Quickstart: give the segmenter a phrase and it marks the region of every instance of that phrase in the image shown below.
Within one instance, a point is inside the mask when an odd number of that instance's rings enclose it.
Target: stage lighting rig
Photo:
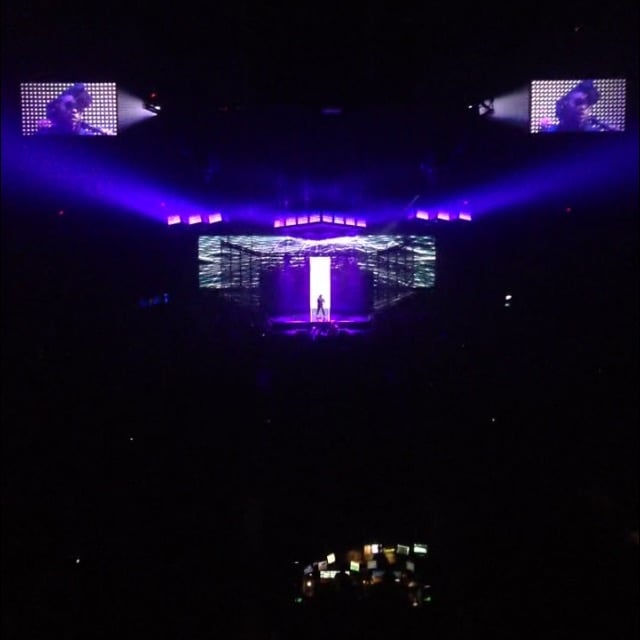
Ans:
[[[152,113],[157,114],[161,113],[162,107],[158,93],[155,91],[151,91],[147,96],[143,103],[144,109]]]
[[[489,117],[493,116],[495,112],[494,103],[494,98],[487,98],[479,103],[478,108],[478,112],[481,117]]]

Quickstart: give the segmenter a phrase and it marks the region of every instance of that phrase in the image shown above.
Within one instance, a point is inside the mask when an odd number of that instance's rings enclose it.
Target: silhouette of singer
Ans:
[[[316,319],[317,319],[322,315],[323,320],[326,320],[326,312],[324,306],[324,298],[322,294],[320,294],[317,299]]]
[[[85,84],[81,83],[76,83],[46,105],[46,118],[38,123],[37,135],[89,136],[108,135],[115,135],[115,133],[89,124],[83,119],[85,110],[92,105],[93,99],[86,89]]]
[[[567,132],[581,132],[618,131],[618,128],[595,118],[591,113],[592,108],[600,98],[600,93],[593,80],[583,80],[566,94],[556,101],[556,115],[559,121],[555,124],[546,121],[541,123],[540,131],[544,133]]]

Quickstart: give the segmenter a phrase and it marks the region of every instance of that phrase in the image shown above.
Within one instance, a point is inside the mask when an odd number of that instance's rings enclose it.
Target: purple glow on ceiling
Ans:
[[[473,205],[473,213],[475,217],[512,209],[522,208],[548,199],[569,197],[591,198],[603,193],[612,193],[619,189],[623,193],[631,187],[637,190],[637,143],[626,136],[615,136],[604,144],[595,146],[585,151],[557,157],[527,168],[516,169],[496,180],[467,190],[468,199]]]
[[[192,216],[200,216],[203,223],[221,222],[223,218],[233,222],[258,224],[277,228],[320,223],[365,228],[375,222],[384,223],[406,219],[409,202],[416,192],[408,180],[404,194],[400,188],[391,196],[385,187],[378,193],[377,185],[402,184],[410,162],[398,163],[397,158],[383,159],[366,168],[349,165],[348,159],[340,157],[340,166],[333,167],[334,152],[325,158],[330,166],[326,168],[312,149],[303,149],[307,164],[302,175],[293,168],[288,175],[286,166],[281,172],[262,166],[244,166],[243,155],[231,176],[234,186],[224,198],[212,188],[207,191],[178,185],[179,179],[172,180],[171,167],[157,167],[139,161],[135,154],[115,152],[127,141],[122,137],[87,146],[87,140],[47,141],[40,139],[3,136],[3,184],[10,188],[53,197],[63,196],[66,204],[72,197],[140,215],[167,225],[177,217],[183,224]],[[535,165],[525,158],[507,172],[492,171],[492,177],[484,179],[469,178],[463,189],[452,186],[450,195],[423,193],[411,217],[424,220],[468,220],[503,211],[514,212],[546,199],[562,199],[565,207],[567,197],[622,191],[637,184],[637,140],[628,135],[608,137],[599,135],[597,144],[581,144],[578,151],[566,152],[572,147],[557,140],[554,157],[538,158]],[[285,149],[276,152],[287,158]]]
[[[139,167],[129,168],[121,161],[109,156],[102,145],[89,147],[85,138],[65,140],[65,144],[56,144],[57,140],[52,141],[29,138],[26,144],[10,146],[12,185],[45,194],[50,194],[52,199],[59,198],[83,201],[102,207],[111,206],[115,209],[136,213],[164,224],[170,216],[187,216],[200,214],[212,208],[211,203],[200,202],[181,194],[179,190],[173,190]]]

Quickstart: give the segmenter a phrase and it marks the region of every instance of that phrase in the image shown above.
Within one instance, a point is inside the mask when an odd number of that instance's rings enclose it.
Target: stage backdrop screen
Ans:
[[[285,236],[221,236],[201,235],[198,242],[199,284],[200,289],[224,289],[259,288],[261,274],[264,270],[276,268],[302,269],[306,266],[308,257],[322,255],[331,257],[334,268],[350,265],[372,273],[375,283],[380,286],[395,286],[407,289],[418,289],[434,287],[436,277],[436,247],[434,237],[409,235],[366,235],[337,237],[325,239],[307,239]]]
[[[620,132],[625,131],[627,92],[626,80],[622,78],[588,79],[532,80],[530,88],[530,111],[529,115],[530,133],[535,134],[566,133],[597,133]]]
[[[116,82],[26,82],[20,84],[21,130],[23,136],[36,136],[40,137],[57,136],[69,137],[74,136],[116,136],[118,132],[118,95]]]

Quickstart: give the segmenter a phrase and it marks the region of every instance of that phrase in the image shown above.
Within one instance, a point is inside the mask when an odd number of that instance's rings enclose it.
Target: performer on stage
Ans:
[[[600,98],[600,93],[592,80],[583,80],[566,94],[556,101],[556,115],[558,119],[557,123],[543,122],[540,131],[544,133],[567,132],[587,132],[618,131],[616,127],[599,120],[591,115],[592,108]]]
[[[76,83],[46,105],[46,118],[41,120],[38,125],[37,135],[87,136],[110,135],[115,135],[115,133],[89,124],[84,119],[84,112],[93,104],[93,99],[83,83]]]
[[[322,315],[323,320],[326,320],[326,312],[324,306],[324,298],[322,294],[320,294],[317,299],[316,319],[319,319],[320,315]]]

